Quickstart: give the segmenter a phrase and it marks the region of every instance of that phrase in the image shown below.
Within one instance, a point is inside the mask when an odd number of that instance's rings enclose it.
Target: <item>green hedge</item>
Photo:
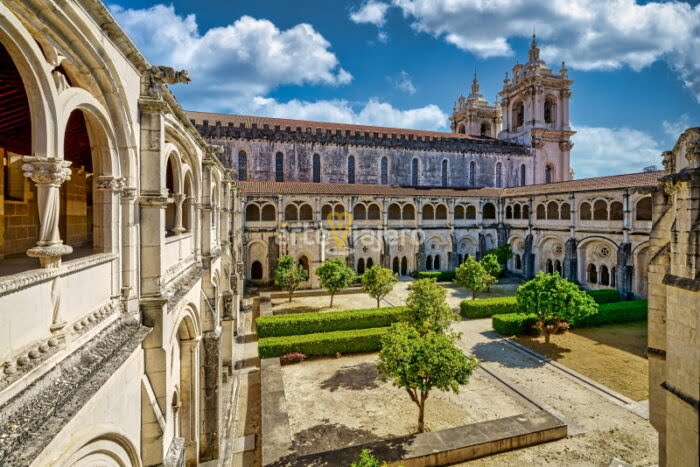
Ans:
[[[359,329],[385,327],[404,318],[405,314],[405,307],[372,308],[371,309],[331,312],[320,312],[285,314],[281,315],[260,317],[256,319],[257,335],[261,338],[309,334],[323,332]]]
[[[622,299],[618,291],[614,289],[602,289],[598,290],[587,290],[586,293],[590,296],[599,304],[604,304],[618,302]]]
[[[472,319],[490,317],[496,314],[500,314],[513,313],[517,312],[517,304],[515,295],[506,297],[498,297],[473,300],[465,300],[460,303],[460,313],[463,317]]]
[[[327,332],[290,336],[261,338],[258,342],[259,356],[263,358],[277,357],[292,352],[300,352],[308,356],[329,356],[338,353],[344,354],[372,352],[380,350],[382,337],[387,331],[388,327]]]
[[[516,313],[510,313],[506,314],[497,314],[492,317],[492,325],[494,330],[500,334],[506,336],[526,334],[530,332],[530,330],[536,321],[536,315],[532,314]]]
[[[625,301],[614,303],[601,304],[597,314],[585,318],[576,324],[576,328],[598,326],[608,324],[614,324],[643,321],[647,320],[647,300],[635,300],[631,301]]]
[[[417,279],[433,278],[440,282],[453,281],[455,277],[455,271],[424,271],[418,272]]]

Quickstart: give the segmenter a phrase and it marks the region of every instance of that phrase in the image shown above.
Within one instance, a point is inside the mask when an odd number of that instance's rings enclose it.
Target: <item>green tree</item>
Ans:
[[[482,264],[470,256],[455,270],[455,282],[459,285],[471,291],[473,299],[476,299],[481,292],[486,288],[489,279],[487,278],[488,274]]]
[[[419,407],[418,432],[424,432],[425,428],[424,417],[427,397],[432,389],[458,393],[460,385],[467,384],[472,373],[479,364],[474,356],[467,357],[445,334],[431,332],[423,336],[412,326],[406,323],[394,323],[382,340],[382,348],[380,352],[378,370],[384,381],[391,379],[395,387],[404,388],[413,402]]]
[[[502,266],[499,262],[498,257],[494,254],[487,254],[482,258],[480,262],[483,266],[486,272],[489,277],[485,277],[485,285],[486,287],[485,292],[489,292],[492,285],[498,283],[497,279],[502,271]]]
[[[397,274],[393,273],[390,269],[377,265],[375,265],[366,270],[362,278],[362,283],[363,291],[373,298],[377,300],[377,309],[381,306],[380,301],[392,291],[395,284],[398,280]]]
[[[534,313],[537,317],[536,327],[545,334],[545,342],[550,343],[550,335],[567,328],[564,323],[573,324],[586,317],[597,313],[598,306],[591,296],[579,289],[577,285],[560,277],[558,273],[550,274],[539,272],[534,278],[519,287],[516,291],[518,308],[524,313]]]
[[[408,315],[407,322],[413,326],[422,336],[428,332],[445,333],[448,329],[450,325],[458,316],[450,307],[446,301],[446,289],[436,283],[436,279],[431,278],[417,280],[411,284],[411,290],[408,295],[406,302],[406,306],[408,310]]]
[[[498,247],[486,251],[486,255],[495,254],[498,260],[499,264],[504,265],[513,257],[513,252],[511,246],[508,244],[503,244]]]
[[[379,460],[375,457],[369,449],[364,449],[361,451],[360,458],[356,461],[351,463],[350,467],[386,467],[387,463]]]
[[[321,266],[317,268],[316,273],[319,278],[322,287],[328,290],[331,294],[330,307],[333,308],[333,303],[334,295],[341,290],[348,287],[352,282],[355,276],[355,272],[346,265],[345,261],[339,258],[333,258],[325,261]]]
[[[274,276],[274,284],[289,292],[289,302],[291,302],[294,291],[297,289],[302,282],[308,279],[308,273],[302,266],[298,264],[292,256],[284,255],[278,261]]]

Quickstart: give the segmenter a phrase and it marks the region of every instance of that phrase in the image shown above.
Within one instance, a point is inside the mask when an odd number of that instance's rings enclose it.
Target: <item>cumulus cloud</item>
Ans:
[[[649,134],[635,129],[579,126],[574,129],[578,132],[572,137],[575,145],[571,153],[571,163],[574,169],[576,178],[584,178],[625,173],[641,172],[644,167],[652,165],[660,166],[662,149],[657,141]]]
[[[417,90],[412,80],[410,75],[406,71],[402,70],[398,77],[394,78],[388,77],[388,81],[397,89],[410,95],[415,94]]]
[[[280,102],[271,98],[258,97],[252,100],[244,110],[248,113],[283,118],[324,121],[392,127],[431,130],[446,130],[448,125],[448,117],[437,105],[429,105],[419,108],[403,110],[395,108],[390,104],[373,98],[358,108],[346,100],[324,100],[312,102],[293,100],[286,102]]]
[[[676,139],[687,129],[691,126],[690,117],[688,114],[682,114],[677,120],[673,121],[669,121],[663,120],[662,125],[665,134],[669,136],[671,140],[675,142]]]
[[[380,27],[384,25],[386,18],[385,18],[389,5],[386,3],[373,0],[368,0],[357,9],[350,12],[350,20],[359,24],[372,24],[378,27]]]
[[[187,103],[196,94],[206,94],[215,101],[219,98],[225,99],[232,95],[255,95],[264,94],[281,85],[302,85],[306,84],[341,85],[349,83],[353,76],[341,67],[328,41],[309,24],[298,24],[286,30],[281,30],[268,20],[243,16],[228,26],[212,28],[201,34],[194,14],[185,16],[177,14],[173,6],[158,5],[143,9],[127,9],[117,6],[109,7],[117,20],[152,63],[188,69],[193,80],[191,84],[178,90],[178,95]]]
[[[553,62],[563,60],[573,67],[583,70],[606,70],[628,66],[635,70],[639,70],[663,58],[677,71],[687,87],[692,90],[700,102],[700,6],[676,1],[639,3],[635,0],[612,0],[608,1],[586,0],[506,0],[483,1],[479,0],[393,0],[393,4],[401,9],[405,17],[411,19],[416,30],[431,34],[480,57],[508,56],[514,54],[509,40],[518,37],[530,37],[535,26],[542,46],[543,58]]]

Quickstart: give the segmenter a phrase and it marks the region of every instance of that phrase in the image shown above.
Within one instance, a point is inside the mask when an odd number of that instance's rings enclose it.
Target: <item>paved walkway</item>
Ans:
[[[467,352],[476,354],[485,368],[493,370],[553,409],[574,425],[574,432],[580,433],[566,439],[546,444],[489,457],[468,463],[474,465],[610,465],[614,457],[636,465],[651,465],[657,462],[658,436],[650,423],[638,415],[606,398],[585,384],[574,380],[555,367],[521,351],[506,342],[491,330],[490,319],[457,322],[454,328],[463,334],[458,344]]]

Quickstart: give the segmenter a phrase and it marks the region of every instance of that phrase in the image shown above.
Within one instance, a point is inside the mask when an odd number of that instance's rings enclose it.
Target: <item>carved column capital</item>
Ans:
[[[59,160],[51,158],[34,156],[23,156],[23,161],[22,170],[25,177],[29,178],[38,185],[60,186],[65,181],[70,180],[71,176],[70,161],[63,160]]]
[[[126,181],[123,177],[101,176],[97,178],[96,188],[97,190],[104,191],[121,192],[126,186]]]

